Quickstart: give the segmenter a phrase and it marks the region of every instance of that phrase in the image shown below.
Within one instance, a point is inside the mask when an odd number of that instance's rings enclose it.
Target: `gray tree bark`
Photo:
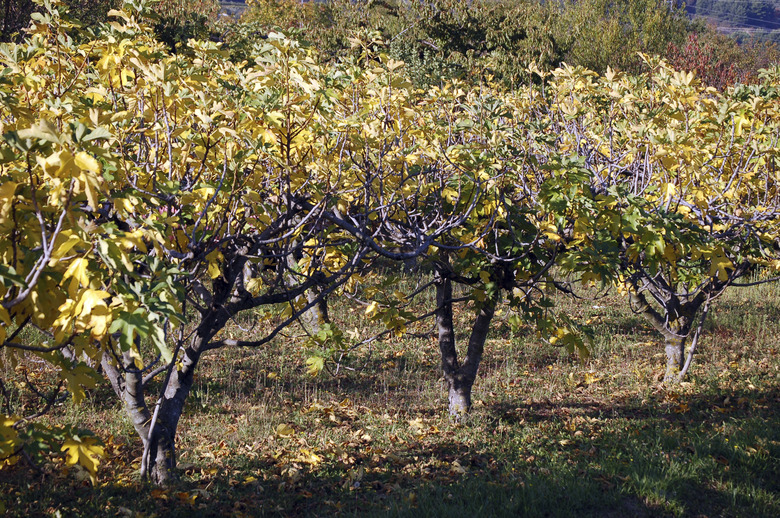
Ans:
[[[304,327],[306,332],[312,335],[316,335],[320,330],[322,325],[330,322],[328,311],[328,304],[327,297],[323,295],[323,290],[321,286],[315,284],[306,291],[306,298],[308,303],[316,302],[315,304],[300,316],[300,323]],[[293,254],[289,254],[286,259],[288,272],[285,275],[286,281],[292,289],[301,282],[293,273],[298,269],[297,262]]]
[[[154,407],[150,408],[145,399],[145,384],[142,372],[135,367],[132,357],[126,352],[114,362],[108,352],[104,354],[102,362],[103,369],[115,392],[122,401],[127,412],[148,456],[142,460],[141,476],[148,476],[154,484],[164,486],[176,479],[176,433],[186,400],[193,386],[195,370],[201,355],[210,340],[219,328],[223,326],[226,318],[213,314],[209,318],[205,318],[185,349],[183,355],[176,365],[171,366],[170,375],[159,400],[156,418],[154,418]]]
[[[302,321],[308,332],[313,335],[316,335],[324,324],[330,323],[328,311],[328,304],[327,297],[323,295],[321,287],[314,286],[306,291],[307,302],[311,303],[314,302],[314,305],[302,315]]]
[[[691,331],[695,316],[705,299],[700,295],[682,304],[677,298],[672,297],[665,308],[665,314],[662,315],[652,307],[641,293],[631,293],[630,298],[633,308],[644,315],[654,328],[663,335],[666,364],[663,383],[679,383],[682,379],[681,374],[686,361],[685,346]]]
[[[459,364],[454,330],[452,304],[452,281],[447,277],[445,272],[438,269],[436,283],[436,299],[437,303],[436,316],[443,373],[448,389],[449,413],[456,417],[468,412],[472,406],[471,394],[481,360],[488,331],[495,309],[495,302],[494,298],[488,298],[478,311],[472,327],[464,362]]]

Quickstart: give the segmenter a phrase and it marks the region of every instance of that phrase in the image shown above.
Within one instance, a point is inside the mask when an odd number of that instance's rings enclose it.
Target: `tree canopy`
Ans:
[[[141,471],[162,485],[176,476],[176,432],[200,362],[208,361],[208,351],[228,347],[262,347],[336,293],[364,297],[365,315],[383,322],[386,333],[403,334],[411,321],[434,317],[452,415],[466,413],[493,316],[504,300],[513,311],[513,328],[532,329],[549,342],[587,355],[587,338],[575,320],[557,311],[548,295],[555,290],[575,295],[582,284],[620,290],[663,336],[667,355],[666,381],[678,381],[687,369],[711,301],[757,267],[778,271],[778,69],[762,70],[760,84],[718,91],[657,57],[638,55],[642,72],[594,71],[583,66],[546,67],[529,56],[523,82],[486,78],[415,82],[417,71],[393,57],[394,45],[370,30],[350,34],[351,51],[339,60],[325,61],[317,50],[274,30],[244,41],[240,55],[216,42],[192,39],[184,46],[162,41],[151,26],[160,17],[142,3],[129,2],[107,14],[112,21],[88,30],[69,17],[62,3],[46,1],[21,42],[0,45],[0,180],[0,333],[5,363],[29,353],[58,367],[59,384],[38,409],[23,416],[3,410],[0,449],[4,464],[28,456],[64,453],[68,464],[81,464],[94,480],[101,447],[97,438],[78,430],[41,426],[34,421],[67,392],[76,404],[105,376],[144,446]],[[492,43],[473,16],[509,24],[512,17],[492,6],[469,13],[454,5],[428,16],[422,26],[458,48],[465,60],[492,55]],[[318,375],[345,341],[342,331],[319,317],[308,339],[325,350],[308,359],[309,374]],[[417,260],[432,277],[412,294],[394,290],[382,273],[382,265]],[[452,306],[468,302],[470,335],[465,359],[458,360]],[[270,324],[262,336],[235,338],[225,328],[246,312]],[[435,291],[435,306],[422,315],[408,311],[408,300],[429,288]],[[622,15],[655,32],[674,19],[642,18],[630,5]]]

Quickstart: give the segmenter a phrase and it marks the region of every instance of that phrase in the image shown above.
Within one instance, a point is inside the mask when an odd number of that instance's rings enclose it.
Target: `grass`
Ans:
[[[307,351],[292,338],[280,339],[259,350],[217,350],[204,360],[178,432],[179,463],[184,472],[180,485],[164,490],[148,487],[135,476],[141,451],[132,428],[106,383],[90,393],[88,402],[78,408],[67,402],[57,408],[51,419],[92,429],[105,441],[107,456],[95,488],[78,473],[52,461],[39,475],[23,465],[0,471],[0,495],[9,516],[353,516],[728,516],[780,516],[780,300],[776,285],[731,290],[714,307],[688,381],[674,388],[658,384],[665,364],[659,337],[616,296],[592,301],[559,300],[573,316],[590,320],[595,335],[592,358],[585,362],[539,341],[532,332],[513,332],[498,314],[475,388],[473,412],[458,423],[448,417],[436,341],[428,333],[432,324],[418,325],[415,337],[389,339],[353,354],[348,369],[314,379],[304,375]],[[371,329],[360,314],[332,305],[343,329],[366,335]]]

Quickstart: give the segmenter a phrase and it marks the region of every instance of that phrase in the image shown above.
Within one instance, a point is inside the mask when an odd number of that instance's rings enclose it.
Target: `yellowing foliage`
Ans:
[[[33,325],[51,334],[50,344],[28,350],[61,366],[61,378],[78,402],[96,379],[85,364],[65,362],[62,348],[125,370],[145,368],[155,356],[189,369],[179,351],[190,345],[170,338],[187,307],[215,324],[199,329],[200,352],[230,344],[257,345],[217,335],[238,311],[286,303],[275,315],[288,324],[303,312],[305,290],[322,282],[335,292],[375,281],[362,267],[380,255],[394,260],[421,257],[451,264],[477,310],[504,293],[557,344],[586,351],[573,323],[543,306],[540,284],[552,284],[555,266],[587,283],[616,284],[637,292],[652,284],[703,286],[734,281],[750,261],[772,264],[780,202],[777,186],[778,72],[767,71],[762,91],[716,92],[659,60],[646,57],[649,72],[636,77],[609,71],[604,77],[580,67],[560,67],[540,86],[530,84],[509,92],[489,84],[474,89],[462,81],[422,90],[411,85],[401,63],[373,50],[382,42],[356,34],[355,45],[366,52],[351,61],[325,66],[302,44],[272,31],[247,63],[231,63],[217,43],[191,41],[188,54],[171,55],[152,35],[144,19],[127,5],[95,40],[77,43],[55,10],[22,45],[0,45],[0,125],[0,292],[3,347],[24,348],[6,337],[21,326]],[[404,310],[407,295],[384,285],[363,311],[368,318],[381,318],[389,332],[402,334],[413,317]],[[100,448],[93,439],[68,439],[61,446],[69,464],[82,464],[94,479]],[[16,421],[3,417],[1,451],[14,453]],[[318,355],[307,362],[310,375],[322,372],[326,360]],[[292,427],[279,425],[277,435],[291,436]],[[313,453],[300,462],[320,462]]]

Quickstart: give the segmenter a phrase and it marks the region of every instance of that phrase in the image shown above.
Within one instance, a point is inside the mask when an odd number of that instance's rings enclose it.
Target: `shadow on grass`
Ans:
[[[327,454],[315,470],[296,462],[236,453],[209,477],[202,474],[214,465],[208,461],[188,473],[178,487],[161,492],[135,482],[107,484],[97,489],[76,482],[51,484],[46,480],[32,479],[26,471],[3,472],[3,501],[10,516],[100,516],[327,516],[331,515],[384,516],[580,516],[606,517],[705,516],[780,516],[780,390],[773,385],[762,390],[705,393],[671,398],[662,394],[647,401],[628,400],[608,405],[580,394],[554,401],[531,404],[496,403],[482,408],[460,426],[446,425],[449,433],[405,441],[391,452],[365,444],[353,448],[345,458]]]
[[[646,504],[644,511],[653,516],[780,516],[780,414],[780,388],[772,386],[762,390],[740,390],[664,398],[662,394],[650,401],[629,401],[607,404],[580,396],[575,399],[533,404],[496,404],[488,410],[495,427],[505,423],[514,428],[523,425],[545,430],[549,438],[536,450],[538,454],[563,455],[567,462],[579,466],[581,476],[600,480],[603,486],[637,498]],[[642,516],[639,510],[621,515]]]
[[[580,477],[570,470],[563,472],[542,468],[536,473],[511,470],[485,460],[484,455],[471,455],[462,444],[444,444],[434,448],[411,448],[407,453],[410,459],[422,455],[438,461],[413,474],[400,473],[375,475],[368,464],[359,480],[353,476],[360,466],[345,472],[331,470],[305,475],[295,482],[271,477],[267,482],[231,483],[229,477],[209,485],[208,489],[193,489],[191,483],[183,482],[175,488],[163,491],[137,483],[124,486],[108,485],[96,490],[85,485],[58,485],[45,489],[41,483],[39,493],[27,492],[24,501],[15,502],[11,493],[5,500],[9,516],[167,516],[173,517],[272,516],[602,516],[653,516],[651,510],[637,499],[601,485],[597,480]],[[279,467],[269,463],[248,462],[240,468],[247,473],[274,473]],[[458,470],[453,472],[452,461],[461,459]]]

